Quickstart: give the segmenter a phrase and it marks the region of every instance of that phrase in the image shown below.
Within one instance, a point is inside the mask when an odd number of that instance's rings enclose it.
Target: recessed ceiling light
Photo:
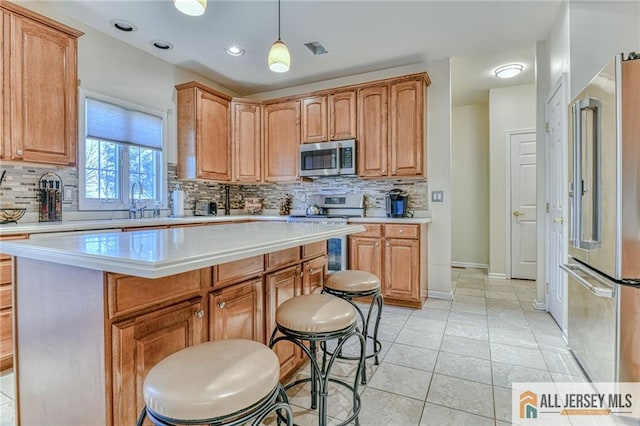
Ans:
[[[137,27],[135,25],[128,21],[120,19],[115,19],[110,21],[110,24],[115,28],[121,31],[126,32],[131,32],[136,31]]]
[[[315,55],[320,55],[328,53],[328,51],[318,41],[313,41],[315,42],[305,43],[305,46]]]
[[[173,0],[175,6],[178,10],[184,14],[191,16],[199,16],[204,14],[206,9],[207,4],[207,0]]]
[[[228,54],[232,56],[241,56],[246,52],[243,50],[236,46],[230,46],[225,49]]]
[[[522,64],[512,63],[514,64],[508,64],[502,65],[495,69],[494,72],[495,76],[499,78],[506,79],[514,77],[518,75],[523,71],[524,67]]]
[[[151,45],[159,49],[164,50],[169,50],[173,49],[173,45],[170,42],[162,40],[154,40],[150,41]]]

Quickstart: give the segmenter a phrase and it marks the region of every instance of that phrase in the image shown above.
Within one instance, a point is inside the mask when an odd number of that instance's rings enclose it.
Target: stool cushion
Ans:
[[[310,294],[295,297],[286,301],[279,306],[276,312],[276,323],[281,326],[290,330],[301,332],[316,332],[320,333],[338,331],[347,328],[355,322],[356,316],[355,310],[351,304],[344,300],[334,296],[323,294]]]
[[[278,385],[280,369],[278,357],[270,348],[260,343],[249,340],[232,339],[203,343],[183,349],[167,357],[151,368],[145,379],[143,387],[145,404],[152,411],[168,418],[179,420],[203,420],[225,416],[249,407],[267,396]]]
[[[325,280],[324,286],[330,289],[348,292],[360,292],[380,289],[381,284],[379,278],[375,275],[365,271],[357,270],[346,270],[336,272]]]

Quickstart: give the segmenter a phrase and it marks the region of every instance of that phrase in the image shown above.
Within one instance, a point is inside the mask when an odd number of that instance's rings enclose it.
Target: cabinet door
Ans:
[[[112,374],[111,379],[112,389],[113,425],[132,425],[136,423],[137,416],[144,405],[142,389],[144,379],[150,368],[174,352],[205,341],[204,313],[201,297],[193,300],[177,304],[151,313],[113,324],[111,328],[112,348]]]
[[[310,294],[319,293],[321,292],[326,275],[327,267],[327,256],[322,256],[303,263],[303,279],[302,290],[303,294]]]
[[[358,90],[358,149],[357,153],[358,169],[358,175],[362,177],[380,177],[387,176],[388,122],[387,86],[374,86]]]
[[[210,309],[209,332],[210,340],[215,340],[239,338],[254,340],[264,343],[265,335],[264,331],[263,300],[263,292],[262,278],[258,278],[223,289],[209,295]]]
[[[329,136],[331,140],[335,140],[352,139],[356,138],[356,92],[352,90],[343,92],[335,93],[329,96]]]
[[[12,257],[5,254],[0,254],[0,371],[13,367],[13,321],[12,298],[12,284],[11,269]],[[26,239],[27,235],[16,235],[0,237],[1,241]]]
[[[197,92],[197,119],[196,134],[197,146],[196,150],[197,176],[202,178],[223,181],[229,181],[231,177],[230,146],[230,132],[229,128],[230,118],[230,106],[227,100],[196,88]]]
[[[349,268],[366,271],[371,273],[383,280],[382,272],[383,256],[382,244],[380,238],[361,237],[354,237],[349,238],[350,243],[349,250]]]
[[[77,117],[77,90],[76,39],[55,29],[30,19],[9,13],[10,20],[5,20],[5,36],[8,30],[11,34],[10,64],[5,63],[5,67],[10,69],[9,73],[11,93],[4,96],[10,96],[11,102],[9,109],[11,115],[10,128],[12,152],[11,159],[54,164],[71,165],[76,163]]]
[[[249,103],[233,103],[233,134],[234,182],[254,183],[262,181],[262,130],[261,126],[262,114],[262,106]]]
[[[425,136],[424,131],[424,88],[422,80],[398,83],[391,85],[390,128],[390,166],[389,174],[393,176],[409,176],[424,175]]]
[[[327,96],[319,96],[302,99],[302,143],[314,143],[323,142],[328,140],[327,121]]]
[[[272,273],[266,275],[266,342],[269,342],[272,333],[276,325],[275,316],[277,308],[285,301],[300,294],[301,292],[301,270],[299,265],[297,265]],[[280,359],[280,374],[282,378],[295,369],[302,358],[302,352],[292,343],[283,341],[278,343],[273,349]]]
[[[295,181],[298,177],[299,170],[298,147],[300,143],[300,102],[293,101],[267,105],[264,109],[265,143],[265,176],[265,181],[272,182],[288,182]]]
[[[383,294],[388,297],[414,301],[420,300],[420,293],[419,270],[420,265],[419,258],[419,241],[410,239],[386,239],[384,254],[385,260],[385,280],[383,286]]]

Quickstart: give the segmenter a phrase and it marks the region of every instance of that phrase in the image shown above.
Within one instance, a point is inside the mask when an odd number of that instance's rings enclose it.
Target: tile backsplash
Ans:
[[[401,179],[365,180],[354,177],[327,177],[308,182],[282,184],[230,185],[231,210],[243,209],[245,198],[260,198],[263,202],[263,209],[277,213],[280,201],[289,194],[292,198],[294,211],[304,211],[308,205],[318,202],[313,196],[318,194],[349,193],[361,192],[365,194],[368,215],[383,212],[385,207],[385,195],[390,189],[401,188],[409,194],[408,208],[414,212],[428,210],[428,187],[426,179]],[[36,213],[38,209],[37,187],[40,177],[46,173],[53,172],[60,176],[67,190],[72,190],[73,194],[72,200],[63,200],[63,213],[78,212],[78,169],[74,167],[59,167],[3,162],[0,168],[7,173],[0,187],[0,204],[4,207],[26,207],[28,213]],[[172,209],[171,191],[177,188],[185,191],[184,206],[186,216],[192,214],[197,200],[216,201],[221,212],[224,204],[224,188],[225,184],[194,180],[177,180],[177,165],[168,163],[167,183],[168,187],[168,210]],[[128,213],[123,211],[123,217]]]

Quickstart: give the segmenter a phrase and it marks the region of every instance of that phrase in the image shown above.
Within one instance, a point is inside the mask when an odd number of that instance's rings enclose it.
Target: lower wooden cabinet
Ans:
[[[240,338],[254,340],[264,343],[265,339],[264,326],[264,302],[263,297],[264,289],[261,277],[218,290],[209,295],[209,340],[214,340]]]
[[[113,418],[109,423],[117,425],[132,425],[136,423],[137,416],[144,405],[142,388],[147,372],[157,363],[173,353],[206,340],[205,314],[202,298],[196,298],[191,300],[175,304],[144,315],[113,323],[111,329],[112,346],[111,344],[112,370],[111,379]]]
[[[327,273],[327,256],[322,256],[312,260],[304,262],[302,266],[303,277],[302,282],[302,294],[309,294],[320,293]]]
[[[351,236],[349,239],[349,268],[367,271],[377,276],[382,280],[383,250],[382,251],[383,243],[381,237],[367,237]]]
[[[390,298],[413,300],[420,300],[420,286],[416,285],[418,281],[420,268],[419,261],[420,252],[419,247],[419,241],[412,239],[394,239],[386,239],[384,250],[385,252],[384,261],[385,259],[384,268],[385,272],[383,292],[385,297]]]
[[[301,294],[301,269],[300,265],[296,265],[265,275],[266,297],[265,320],[266,326],[266,342],[268,343],[272,333],[276,325],[275,316],[277,308],[285,301]],[[273,348],[280,360],[280,377],[284,377],[296,369],[302,359],[302,351],[292,343],[288,342],[280,342]]]
[[[13,367],[13,317],[11,273],[11,268],[12,257],[8,255],[0,254],[0,371]],[[2,241],[13,240],[26,239],[28,235],[16,235],[14,236],[8,236],[0,237]]]

